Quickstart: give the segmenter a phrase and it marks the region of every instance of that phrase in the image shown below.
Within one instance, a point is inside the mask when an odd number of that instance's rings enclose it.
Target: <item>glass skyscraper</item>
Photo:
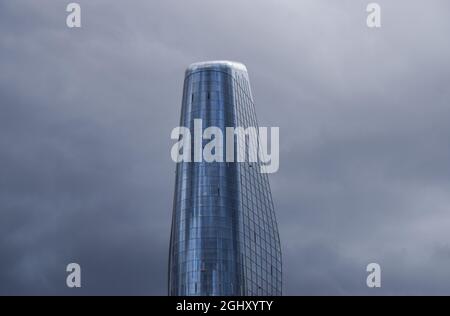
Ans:
[[[280,242],[270,187],[267,174],[260,172],[260,162],[181,162],[177,163],[169,260],[169,295],[183,296],[188,295],[282,295],[282,268]],[[180,126],[188,127],[194,132],[194,119],[203,119],[203,129],[212,126],[219,127],[225,136],[225,127],[257,127],[256,113],[246,68],[243,64],[225,61],[194,63],[186,69],[182,104]],[[195,144],[192,138],[192,149]]]

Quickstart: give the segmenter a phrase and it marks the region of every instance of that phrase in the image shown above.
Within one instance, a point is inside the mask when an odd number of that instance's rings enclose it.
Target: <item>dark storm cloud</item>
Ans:
[[[229,1],[225,4],[203,1],[134,1],[132,5],[121,1],[79,1],[83,11],[81,30],[65,28],[65,5],[60,1],[1,1],[0,6],[0,294],[166,294],[167,262],[174,170],[170,157],[170,130],[178,123],[184,68],[193,61],[216,59],[229,59],[244,62],[248,68],[261,126],[281,126],[281,171],[270,177],[282,239],[286,294],[450,294],[449,250],[450,238],[450,175],[449,118],[450,80],[449,5],[447,1],[379,1],[383,10],[382,30],[370,30],[365,27],[365,1],[280,1]],[[83,287],[79,292],[65,288],[65,266],[72,261],[82,264]],[[369,290],[365,285],[365,265],[376,261],[383,266],[382,290]]]

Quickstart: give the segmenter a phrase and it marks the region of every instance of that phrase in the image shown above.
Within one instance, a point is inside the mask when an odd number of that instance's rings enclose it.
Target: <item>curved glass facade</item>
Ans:
[[[260,162],[206,162],[181,162],[177,163],[169,260],[169,295],[183,296],[188,295],[281,295],[282,282],[281,277],[282,269],[280,244],[273,203],[267,174],[260,173]],[[180,125],[187,127],[194,132],[194,119],[202,119],[204,129],[210,126],[219,127],[225,136],[225,127],[258,127],[247,71],[243,64],[222,61],[198,63],[192,65],[186,70],[183,95]],[[194,141],[192,136],[190,148],[194,148]]]

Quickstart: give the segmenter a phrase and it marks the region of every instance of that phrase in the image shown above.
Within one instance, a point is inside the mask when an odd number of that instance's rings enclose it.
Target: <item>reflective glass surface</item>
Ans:
[[[267,174],[260,173],[259,163],[237,162],[183,162],[177,163],[169,260],[169,295],[281,295],[282,282],[281,277],[282,269],[280,243],[269,182]],[[216,126],[222,129],[224,137],[226,127],[257,127],[256,114],[247,72],[244,65],[228,62],[210,62],[191,65],[186,72],[184,86],[180,126],[190,127],[193,137],[194,119],[203,119],[203,129],[211,126]],[[194,136],[190,144],[194,147]],[[210,141],[204,140],[203,145]]]

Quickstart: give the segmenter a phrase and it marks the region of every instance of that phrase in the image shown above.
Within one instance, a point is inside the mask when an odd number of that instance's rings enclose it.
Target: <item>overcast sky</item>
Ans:
[[[44,0],[0,0],[0,294],[126,294],[165,295],[167,291],[167,264],[175,166],[170,157],[170,132],[179,122],[184,71],[191,62],[225,59],[243,62],[248,68],[260,126],[280,126],[280,171],[270,177],[282,244],[285,294],[446,294],[450,296],[450,1],[379,0],[382,10],[382,29],[367,29],[365,8],[369,1],[354,0],[230,1],[183,0],[145,1],[82,1],[82,29],[67,29],[65,7],[70,1]],[[82,267],[82,289],[66,289],[66,264],[77,261]],[[382,289],[368,289],[366,285],[366,264],[377,261],[382,266]]]

